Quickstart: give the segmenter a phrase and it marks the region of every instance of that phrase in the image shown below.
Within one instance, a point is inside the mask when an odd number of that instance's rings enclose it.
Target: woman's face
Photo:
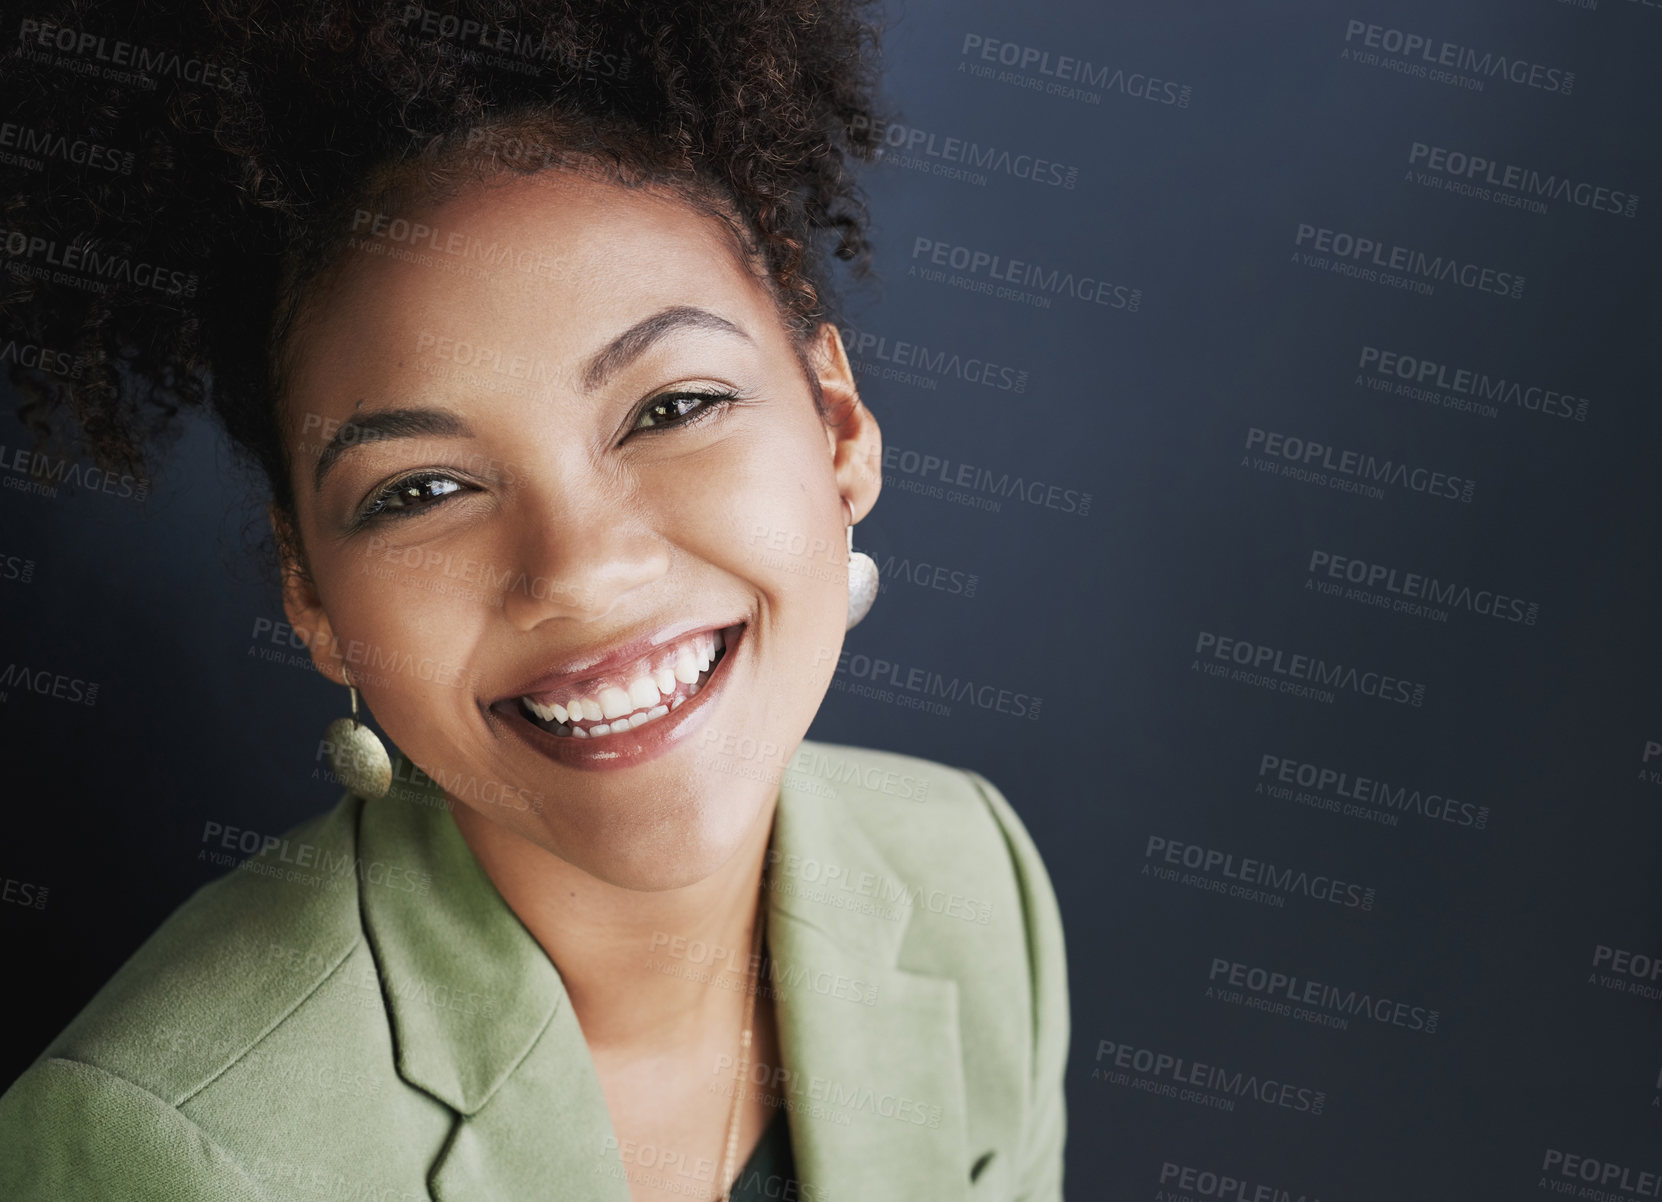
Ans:
[[[314,297],[294,341],[284,421],[292,452],[296,521],[311,580],[286,572],[285,606],[327,676],[354,683],[391,739],[456,801],[604,881],[638,890],[678,887],[713,873],[769,811],[781,769],[820,705],[842,644],[847,595],[843,495],[863,517],[880,489],[878,427],[858,402],[839,338],[827,324],[808,353],[830,420],[821,417],[794,346],[763,285],[745,270],[721,224],[676,200],[559,171],[471,189],[421,213],[359,214],[346,267]]]

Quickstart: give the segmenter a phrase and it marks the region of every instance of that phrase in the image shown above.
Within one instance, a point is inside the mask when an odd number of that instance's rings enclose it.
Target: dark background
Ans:
[[[1662,748],[1658,638],[1658,301],[1662,7],[1633,0],[1319,4],[895,3],[885,50],[895,149],[869,176],[883,284],[856,295],[844,336],[892,450],[882,500],[856,536],[883,568],[886,589],[848,649],[1042,698],[1036,721],[958,702],[943,716],[849,692],[857,671],[842,673],[809,737],[888,748],[977,769],[1004,789],[1046,856],[1067,925],[1073,1006],[1067,1192],[1075,1198],[1154,1198],[1172,1164],[1327,1200],[1544,1197],[1551,1151],[1662,1172],[1662,977],[1613,971],[1612,950],[1662,956]],[[7,826],[0,857],[11,1006],[0,1084],[11,1081],[172,908],[220,870],[195,859],[205,820],[278,831],[332,804],[338,790],[311,776],[317,740],[341,696],[270,635],[282,612],[254,542],[264,522],[259,499],[213,430],[191,426],[142,502],[66,486],[42,497],[0,479],[0,662],[98,685],[95,706],[1,686]],[[1430,296],[1305,265],[1294,257],[1301,223],[1524,276],[1518,299],[1437,280]],[[1151,836],[1372,888],[1372,908],[1326,903],[1293,886],[1274,905],[1152,876]],[[1489,415],[1364,385],[1367,345],[1588,401],[1579,421],[1502,399]],[[1136,312],[1030,287],[1048,307],[927,279],[919,237],[1141,290]],[[1378,499],[1290,477],[1246,435],[1254,427],[1476,482],[1468,502],[1383,483]],[[1391,69],[1347,31],[1353,19],[1575,74],[1570,94],[1477,74],[1482,90]],[[1550,196],[1542,212],[1428,185],[1417,142],[1639,197],[1630,216]],[[1314,698],[1229,677],[1235,663],[1195,654],[1205,634],[1423,685],[1418,705],[1340,687]],[[1315,1005],[1316,1021],[1208,996],[1217,959],[1408,1004],[1422,1019],[1395,1023]],[[1256,790],[1267,754],[1454,800],[1464,823],[1368,803],[1347,814]],[[1104,1040],[1321,1092],[1321,1112],[1212,1090],[1205,1101],[1156,1093],[1172,1075],[1116,1068]],[[1316,551],[1470,589],[1426,616],[1316,591]],[[1000,71],[1051,84],[1061,55],[1085,61],[1082,98],[1024,87]],[[904,451],[990,472],[954,497]],[[1493,592],[1536,606],[1530,623],[1478,613]],[[1027,71],[980,57],[992,40],[1033,51]],[[994,152],[984,167],[953,161],[952,137]],[[1040,503],[999,492],[1002,477],[1022,477]],[[24,444],[7,405],[0,444]],[[971,359],[1007,368],[978,383]]]

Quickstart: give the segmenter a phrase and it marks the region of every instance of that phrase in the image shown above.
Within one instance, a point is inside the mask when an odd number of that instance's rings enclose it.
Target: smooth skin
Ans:
[[[618,1139],[710,1165],[705,1196],[719,1195],[731,1076],[745,1001],[744,977],[781,768],[813,721],[841,649],[846,615],[845,497],[860,520],[880,492],[880,429],[860,401],[839,335],[827,322],[803,351],[825,397],[823,419],[780,313],[721,222],[662,192],[625,188],[566,170],[479,184],[409,217],[440,231],[441,245],[511,248],[503,259],[428,249],[422,262],[395,256],[401,244],[370,234],[310,297],[290,344],[283,420],[290,443],[299,558],[284,562],[284,607],[323,675],[352,684],[396,746],[445,785],[459,830],[498,891],[558,966],[593,1057]],[[695,735],[646,762],[601,772],[565,767],[507,730],[503,698],[540,674],[676,622],[749,624]],[[669,330],[597,387],[583,377],[598,352],[642,319],[679,305],[711,311],[743,332],[684,325]],[[345,422],[390,409],[447,410],[450,432],[354,439],[314,488],[319,453]],[[686,1201],[688,1178],[625,1164],[633,1199]],[[732,404],[658,411],[660,426],[641,413],[666,393],[726,389],[742,395]],[[741,1107],[736,1171],[773,1114],[753,1089]],[[765,989],[757,1000],[755,1062],[778,1063],[773,1008]],[[679,938],[732,953],[715,967],[672,952]],[[357,520],[382,495],[381,516]]]

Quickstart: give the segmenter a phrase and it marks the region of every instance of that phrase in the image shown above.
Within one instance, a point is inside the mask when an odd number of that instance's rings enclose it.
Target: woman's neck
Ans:
[[[668,1052],[692,1044],[715,1023],[725,1029],[742,1008],[752,968],[752,938],[761,903],[761,879],[772,826],[772,807],[764,812],[733,856],[711,876],[685,887],[656,891],[625,890],[596,878],[467,807],[452,810],[457,825],[483,870],[559,971],[588,1045],[595,1051]]]

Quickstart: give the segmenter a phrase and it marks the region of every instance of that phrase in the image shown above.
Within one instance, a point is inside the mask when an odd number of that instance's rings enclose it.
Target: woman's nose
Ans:
[[[515,519],[523,525],[517,533],[510,578],[505,584],[503,607],[509,622],[524,632],[553,617],[594,618],[607,613],[622,596],[665,575],[673,553],[670,543],[655,529],[648,514],[625,500],[594,497],[580,503],[545,504],[528,503]]]

